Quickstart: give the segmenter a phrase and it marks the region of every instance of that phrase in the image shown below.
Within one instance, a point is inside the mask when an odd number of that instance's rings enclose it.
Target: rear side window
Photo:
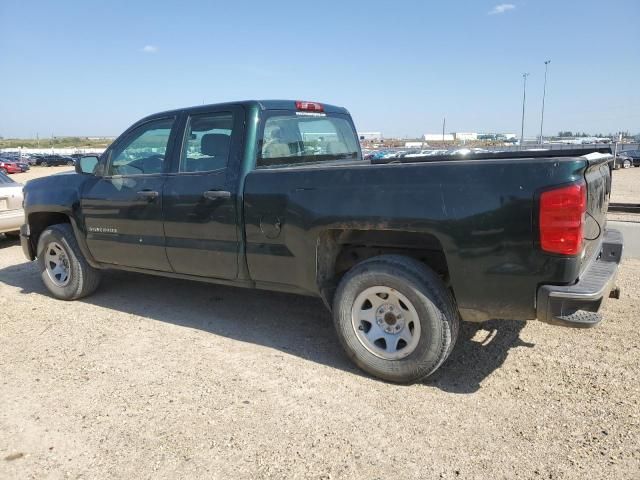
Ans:
[[[290,114],[276,114],[268,117],[265,121],[262,136],[259,142],[259,151],[258,166],[287,165],[348,159],[359,160],[360,154],[356,135],[350,121],[345,118],[338,116],[303,115],[292,113]]]
[[[221,169],[227,167],[231,142],[231,137],[234,121],[232,112],[219,112],[190,116],[187,125],[180,164],[180,172],[203,172]]]

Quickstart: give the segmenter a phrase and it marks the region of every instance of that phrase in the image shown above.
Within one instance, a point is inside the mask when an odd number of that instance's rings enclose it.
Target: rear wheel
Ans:
[[[8,174],[8,173],[7,169],[2,167],[1,169],[0,167],[0,173],[7,174]]]
[[[415,382],[430,375],[446,360],[452,349],[458,333],[459,321],[457,310],[452,296],[437,274],[419,262],[407,257],[396,255],[383,255],[360,263],[347,273],[340,283],[334,299],[334,321],[339,338],[349,357],[363,370],[384,380],[401,383]]]
[[[73,166],[74,164],[74,162],[72,161],[68,161],[67,164],[69,166]]]
[[[40,166],[47,167],[49,166],[48,163],[49,162],[44,161],[40,164],[42,165]]]
[[[43,282],[49,291],[57,298],[65,300],[74,300],[91,294],[97,287],[101,277],[100,272],[89,265],[81,252],[74,235],[72,228],[69,224],[57,224],[49,227],[42,233],[38,241],[37,256]]]
[[[631,167],[632,165],[632,164],[631,160],[625,159],[622,164],[623,168],[627,169]]]

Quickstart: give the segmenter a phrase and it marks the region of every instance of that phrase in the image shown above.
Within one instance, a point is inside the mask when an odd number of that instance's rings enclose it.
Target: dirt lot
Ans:
[[[65,172],[74,170],[74,166],[45,167],[33,166],[30,170],[24,173],[14,174],[9,176],[16,181],[24,184],[29,180],[40,177],[57,173]]]
[[[640,260],[626,260],[621,269],[622,300],[608,302],[605,322],[592,330],[563,329],[534,322],[496,321],[477,326],[466,324],[452,356],[430,381],[408,387],[391,385],[363,376],[342,355],[327,312],[318,300],[267,292],[252,291],[122,273],[109,273],[95,296],[71,304],[55,300],[46,293],[33,264],[26,263],[16,242],[0,242],[0,478],[548,478],[640,478],[640,386],[638,380],[640,333],[636,322],[640,307]],[[635,170],[616,172],[614,182],[627,173],[635,176]]]
[[[636,203],[640,204],[640,168],[632,168],[628,169],[621,169],[613,172],[613,188],[611,200],[613,202],[628,203]]]

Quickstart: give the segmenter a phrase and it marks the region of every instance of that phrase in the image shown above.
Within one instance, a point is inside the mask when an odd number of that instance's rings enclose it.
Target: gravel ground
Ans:
[[[640,478],[640,388],[638,382],[640,335],[636,323],[640,305],[640,260],[626,260],[620,271],[621,300],[607,303],[604,323],[592,330],[565,329],[534,322],[501,321],[464,325],[453,355],[428,382],[407,387],[391,385],[363,376],[342,354],[327,311],[316,299],[115,272],[107,274],[99,291],[87,299],[70,303],[54,300],[45,291],[33,263],[26,263],[17,244],[0,238],[0,478],[547,478]],[[616,172],[616,181],[633,170]]]
[[[23,183],[23,184],[32,179],[57,173],[65,172],[74,170],[73,166],[44,167],[36,166],[32,166],[30,170],[24,173],[15,174],[11,174],[10,177],[17,182]]]
[[[633,203],[640,204],[640,188],[638,188],[640,181],[640,168],[632,168],[628,169],[613,170],[613,187],[611,199],[611,202],[628,203]]]

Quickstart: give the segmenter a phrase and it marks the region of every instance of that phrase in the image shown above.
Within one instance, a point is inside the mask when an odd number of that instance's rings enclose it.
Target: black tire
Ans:
[[[399,383],[412,383],[425,378],[435,372],[451,353],[458,335],[460,321],[454,298],[450,291],[435,272],[416,260],[399,255],[382,255],[363,262],[355,266],[342,278],[335,295],[333,305],[334,321],[338,336],[348,356],[362,369],[372,375],[387,381]],[[404,358],[391,360],[383,358],[371,352],[361,341],[356,334],[352,321],[352,308],[358,295],[368,287],[383,286],[397,290],[409,300],[417,312],[420,324],[420,335],[417,345],[413,351]]]
[[[19,231],[14,231],[10,232],[5,232],[4,234],[8,239],[15,240],[19,239],[20,233]]]
[[[70,161],[66,162],[67,167],[68,166],[72,166],[76,164],[72,161]]]
[[[37,249],[37,258],[42,280],[47,288],[56,298],[64,300],[75,300],[86,296],[94,292],[100,283],[101,272],[88,264],[79,247],[72,228],[70,224],[57,224],[49,227],[40,234]],[[68,261],[69,267],[69,279],[67,284],[63,286],[57,285],[50,277],[45,264],[45,253],[53,242],[61,246]]]
[[[47,167],[49,166],[48,163],[49,162],[44,161],[40,164],[42,165],[40,166]]]
[[[622,166],[623,164],[623,168],[627,169],[632,167],[633,166],[631,161],[629,160],[624,160]]]

